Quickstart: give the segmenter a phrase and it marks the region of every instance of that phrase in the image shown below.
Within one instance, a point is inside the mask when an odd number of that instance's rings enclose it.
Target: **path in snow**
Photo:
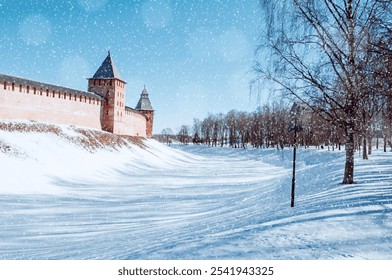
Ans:
[[[214,149],[206,147],[179,147],[173,150],[153,141],[148,141],[149,151],[136,148],[131,152],[123,150],[118,156],[122,164],[114,165],[112,159],[104,164],[109,154],[101,153],[90,155],[79,154],[85,160],[76,176],[55,170],[68,167],[60,164],[49,174],[50,184],[62,191],[55,193],[3,193],[0,197],[1,212],[0,259],[289,259],[392,258],[391,220],[391,196],[392,174],[390,154],[379,153],[372,157],[371,167],[365,166],[361,160],[358,164],[356,177],[360,184],[352,186],[340,186],[343,153],[312,150],[300,150],[296,208],[290,209],[291,151],[224,149]],[[39,161],[39,150],[37,164],[46,164]]]

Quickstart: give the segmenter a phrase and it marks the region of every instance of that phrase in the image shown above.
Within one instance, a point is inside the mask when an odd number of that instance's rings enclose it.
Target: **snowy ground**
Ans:
[[[298,164],[296,208],[290,208],[291,169],[291,151],[215,148],[199,146],[178,146],[171,148],[151,140],[147,141],[148,148],[133,147],[116,150],[100,150],[92,153],[55,136],[41,133],[21,133],[0,131],[0,145],[11,145],[11,150],[0,152],[0,259],[392,259],[392,154],[376,151],[369,161],[357,160],[356,173],[357,184],[349,186],[341,185],[344,152],[310,149],[299,149]]]

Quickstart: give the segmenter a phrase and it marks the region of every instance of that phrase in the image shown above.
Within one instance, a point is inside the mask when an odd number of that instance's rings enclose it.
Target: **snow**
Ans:
[[[11,147],[11,152],[0,152],[0,174],[2,181],[0,188],[0,259],[392,259],[392,212],[392,154],[375,150],[368,161],[357,158],[355,185],[341,185],[344,156],[344,152],[299,148],[298,153],[296,196],[296,207],[290,208],[292,150],[210,148],[203,146],[179,146],[169,147],[152,140],[145,141],[147,148],[137,147],[99,150],[91,152],[52,134],[32,132],[12,132],[0,131],[0,142]],[[62,126],[64,133],[76,134],[72,129]]]

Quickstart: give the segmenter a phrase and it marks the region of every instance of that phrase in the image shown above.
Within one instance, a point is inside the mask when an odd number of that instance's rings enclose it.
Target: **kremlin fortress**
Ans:
[[[12,76],[0,74],[0,119],[9,120],[31,120],[56,124],[64,124],[90,128],[109,132],[120,135],[138,136],[151,138],[152,134],[154,114],[146,87],[142,92],[136,107],[132,108],[125,105],[126,83],[122,79],[109,53],[93,77],[88,79],[88,91],[82,91]]]

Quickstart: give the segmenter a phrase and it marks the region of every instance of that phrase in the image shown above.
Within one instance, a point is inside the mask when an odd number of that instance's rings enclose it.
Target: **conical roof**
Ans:
[[[109,51],[107,56],[100,67],[99,68],[94,75],[93,78],[102,79],[111,78],[115,78],[121,80],[123,80],[122,79],[116,67],[115,66],[110,54],[110,52]]]
[[[151,103],[148,96],[149,95],[147,91],[145,85],[144,88],[140,96],[140,98],[137,104],[135,109],[138,110],[153,110]]]

